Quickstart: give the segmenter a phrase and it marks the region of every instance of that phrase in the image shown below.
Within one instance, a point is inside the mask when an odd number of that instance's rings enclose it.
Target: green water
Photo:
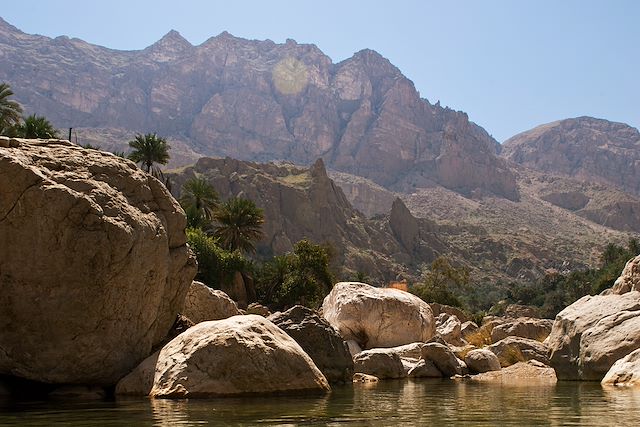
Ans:
[[[438,380],[385,381],[372,386],[360,385],[337,387],[327,396],[275,396],[173,401],[144,399],[91,402],[52,401],[44,402],[14,402],[0,401],[0,425],[41,426],[63,425],[72,426],[137,426],[248,425],[294,425],[317,426],[346,424],[355,426],[426,425],[492,426],[500,425],[541,426],[573,425],[578,426],[640,426],[640,390],[603,390],[599,384],[565,383],[553,385],[507,386]]]

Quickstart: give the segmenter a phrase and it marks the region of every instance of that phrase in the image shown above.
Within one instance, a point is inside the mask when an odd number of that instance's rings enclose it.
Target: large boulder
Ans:
[[[351,382],[354,370],[354,363],[346,343],[326,320],[321,318],[312,309],[299,305],[297,305],[282,313],[275,313],[267,318],[279,327],[295,340],[310,357],[325,376],[329,382]]]
[[[363,283],[351,282],[342,282],[335,285],[330,293],[325,297],[322,308],[323,315],[345,340],[354,340],[364,349],[380,347],[392,347],[415,342],[423,342],[432,338],[435,332],[435,320],[429,305],[414,295],[400,290],[388,288],[377,288]]]
[[[293,391],[326,391],[330,389],[327,380],[296,341],[267,319],[257,315],[241,315],[222,320],[202,322],[189,329],[164,346],[158,356],[151,396],[175,398],[200,397]]]
[[[498,358],[502,367],[506,367],[514,364],[518,362],[522,362],[531,360],[535,360],[549,366],[548,352],[548,348],[542,343],[538,341],[520,337],[509,336],[485,348],[494,353]]]
[[[466,366],[464,362],[457,358],[450,348],[443,344],[435,342],[430,342],[421,347],[421,358],[426,361],[431,361],[442,374],[445,377],[449,377],[462,374],[466,371]]]
[[[374,376],[381,379],[392,378],[403,378],[407,375],[400,355],[391,348],[376,348],[363,351],[355,355],[353,359],[354,363],[354,369],[356,373],[362,373]]]
[[[602,385],[607,386],[640,386],[640,349],[639,349],[632,352],[623,358],[616,361],[605,375],[601,382]]]
[[[0,148],[0,279],[0,373],[50,383],[112,385],[151,353],[153,347],[165,338],[184,302],[185,296],[196,271],[195,260],[187,246],[185,232],[186,221],[183,211],[161,182],[141,171],[131,162],[109,153],[81,148],[67,141],[11,140],[10,148]]]
[[[555,370],[559,380],[589,380],[600,381],[614,362],[640,347],[640,338],[637,333],[640,313],[640,292],[632,291],[620,295],[612,293],[593,296],[585,296],[558,313],[549,336],[545,341],[550,351],[550,364]]]
[[[553,324],[553,321],[549,319],[529,318],[521,317],[523,318],[510,319],[504,323],[495,326],[491,332],[491,338],[494,343],[499,341],[509,336],[514,336],[531,339],[539,341],[546,339],[550,332]]]
[[[486,349],[474,349],[466,353],[464,360],[470,372],[479,373],[501,370],[501,365],[499,359],[494,353]]]
[[[189,288],[182,313],[188,318],[195,323],[211,320],[219,320],[241,314],[236,304],[227,294],[220,290],[213,289],[198,281],[193,281]]]

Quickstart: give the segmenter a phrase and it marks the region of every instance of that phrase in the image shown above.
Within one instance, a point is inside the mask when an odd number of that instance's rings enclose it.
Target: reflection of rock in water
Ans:
[[[190,408],[190,402],[183,400],[151,399],[150,402],[155,426],[166,427],[172,427],[178,425],[188,425],[191,420],[190,419],[188,412]]]

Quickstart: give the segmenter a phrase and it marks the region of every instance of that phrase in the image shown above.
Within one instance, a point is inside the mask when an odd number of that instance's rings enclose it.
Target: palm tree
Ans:
[[[182,187],[182,195],[180,199],[180,203],[186,212],[188,221],[190,227],[205,227],[213,219],[214,211],[219,204],[219,198],[217,193],[211,184],[205,178],[196,176],[191,178],[184,183]]]
[[[256,207],[253,201],[241,198],[231,198],[222,204],[214,213],[214,218],[218,223],[213,235],[218,238],[220,243],[224,248],[232,251],[237,250],[245,252],[255,252],[255,243],[263,237],[262,226],[264,223],[264,217],[263,210]]]
[[[18,102],[7,99],[14,95],[8,84],[3,82],[4,83],[0,83],[0,134],[3,135],[10,133],[13,128],[21,121],[22,108]]]
[[[171,148],[165,139],[154,134],[149,133],[144,135],[140,134],[136,134],[135,139],[129,142],[129,146],[134,150],[128,156],[130,160],[141,164],[142,169],[147,172],[158,178],[163,176],[160,169],[155,165],[156,163],[166,165],[170,158],[168,151]]]
[[[59,136],[58,132],[48,120],[43,116],[37,116],[36,114],[32,114],[24,119],[23,123],[17,126],[17,132],[18,136],[25,138],[53,139]]]

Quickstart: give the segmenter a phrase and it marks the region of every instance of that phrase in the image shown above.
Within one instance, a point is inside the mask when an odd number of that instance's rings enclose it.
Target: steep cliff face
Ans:
[[[515,200],[519,197],[515,179],[503,160],[496,156],[497,142],[463,113],[433,105],[421,98],[411,82],[387,60],[374,51],[364,50],[336,65],[314,45],[302,45],[290,40],[283,44],[242,39],[223,33],[194,47],[174,30],[143,51],[116,51],[66,37],[50,38],[25,34],[0,19],[0,80],[8,82],[27,111],[46,115],[60,128],[110,129],[107,135],[123,131],[155,131],[180,142],[181,160],[185,162],[200,155],[217,155],[257,161],[284,160],[307,165],[322,157],[329,168],[362,176],[395,191],[409,191],[416,187],[439,184],[464,194],[493,194]]]
[[[587,117],[580,117],[546,124],[515,136],[506,141],[501,154],[505,158],[525,166],[547,173],[568,175],[579,180],[605,184],[636,195],[640,195],[640,134],[638,130],[625,124]]]

